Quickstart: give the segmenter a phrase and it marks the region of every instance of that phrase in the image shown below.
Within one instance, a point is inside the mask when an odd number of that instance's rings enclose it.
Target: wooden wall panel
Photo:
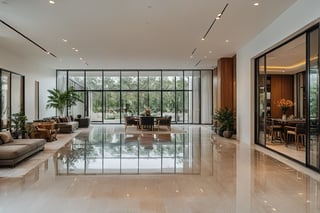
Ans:
[[[276,102],[282,98],[289,99],[293,101],[293,92],[294,94],[293,87],[293,76],[289,75],[272,75],[271,78],[271,117],[276,118],[281,118],[282,114],[281,109],[277,106]],[[287,113],[287,115],[289,115],[293,113],[293,109],[290,109]]]
[[[218,61],[218,79],[220,79],[220,108],[229,107],[227,108],[232,109],[234,108],[233,97],[234,88],[233,87],[234,83],[233,68],[233,58],[220,58]]]

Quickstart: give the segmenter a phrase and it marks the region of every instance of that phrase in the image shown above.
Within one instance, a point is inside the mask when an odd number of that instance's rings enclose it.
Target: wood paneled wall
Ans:
[[[217,109],[215,109],[215,110],[226,107],[235,110],[236,106],[235,108],[236,103],[233,101],[235,100],[234,96],[236,95],[234,86],[235,86],[235,66],[234,64],[235,58],[221,58],[218,60],[217,73],[218,100]]]
[[[293,86],[293,76],[289,75],[272,75],[271,78],[271,117],[276,118],[280,118],[282,115],[281,109],[277,106],[276,102],[281,99],[283,98],[293,100],[293,91],[294,93]],[[293,110],[292,107],[289,111],[288,109],[287,115],[293,114]]]

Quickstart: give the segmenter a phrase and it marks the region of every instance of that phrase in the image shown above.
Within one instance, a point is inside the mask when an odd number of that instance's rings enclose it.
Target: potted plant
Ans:
[[[63,91],[56,89],[49,90],[47,91],[51,94],[48,97],[46,108],[55,108],[59,113],[62,117],[64,114],[65,108],[68,108],[74,105],[76,105],[76,102],[83,102],[78,93],[75,92],[73,88],[70,88],[69,90]]]
[[[12,130],[12,134],[15,139],[17,139],[21,136],[22,138],[26,132],[25,123],[27,119],[27,116],[25,116],[24,112],[20,112],[12,114],[11,121],[13,129]]]
[[[220,136],[223,136],[227,138],[231,138],[233,133],[233,127],[234,123],[233,112],[226,107],[219,110],[217,110],[214,114],[214,119],[220,124],[218,133],[219,133]]]

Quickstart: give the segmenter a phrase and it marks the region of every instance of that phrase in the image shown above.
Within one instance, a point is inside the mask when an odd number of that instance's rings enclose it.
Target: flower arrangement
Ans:
[[[145,114],[146,116],[150,116],[151,114],[151,110],[148,106],[146,109],[145,107]]]
[[[287,110],[291,107],[293,106],[293,102],[291,100],[282,98],[283,99],[281,99],[276,102],[277,106],[281,109],[282,113],[282,114],[286,114]]]

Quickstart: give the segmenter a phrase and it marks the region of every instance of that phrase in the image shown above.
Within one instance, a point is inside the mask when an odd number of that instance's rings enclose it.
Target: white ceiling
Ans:
[[[180,69],[211,68],[215,66],[218,58],[233,56],[237,50],[267,26],[296,0],[177,0],[55,0],[55,5],[49,4],[49,0],[0,0],[0,18],[7,23],[57,56],[57,58],[48,55],[13,31],[1,24],[0,29],[0,48],[13,54],[39,62],[43,63],[55,69],[100,69]],[[200,40],[214,19],[222,10],[227,2],[229,4],[221,19],[216,21],[205,40]],[[198,48],[193,58],[189,58],[194,48]],[[253,6],[253,2],[260,2],[259,6]],[[72,51],[72,47],[77,48],[79,52]],[[194,65],[201,59],[199,66]],[[61,39],[68,39],[66,43]],[[225,40],[231,41],[227,44]],[[83,61],[87,62],[87,66]]]

